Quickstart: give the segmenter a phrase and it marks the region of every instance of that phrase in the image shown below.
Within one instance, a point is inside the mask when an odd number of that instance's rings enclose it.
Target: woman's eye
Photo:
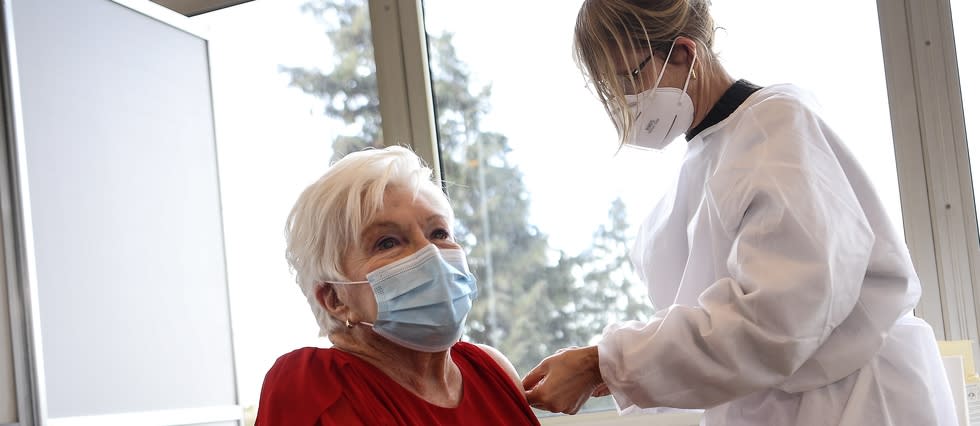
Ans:
[[[443,240],[452,238],[451,237],[449,233],[449,232],[443,229],[438,229],[434,231],[433,231],[431,235],[432,238],[437,239],[441,239]]]
[[[397,239],[390,237],[385,237],[377,242],[375,247],[380,250],[387,250],[395,247],[398,243]]]

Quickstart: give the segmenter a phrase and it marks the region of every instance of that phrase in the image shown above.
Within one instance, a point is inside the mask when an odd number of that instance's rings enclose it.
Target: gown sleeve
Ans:
[[[674,305],[660,311],[650,322],[626,322],[608,326],[599,344],[601,374],[620,408],[642,407],[708,408],[783,382],[806,362],[856,306],[875,237],[857,198],[827,140],[825,125],[808,109],[788,98],[755,104],[734,124],[733,137],[724,141],[727,160],[708,181],[705,190],[713,237],[731,242],[724,268],[728,274],[707,286],[694,306]]]

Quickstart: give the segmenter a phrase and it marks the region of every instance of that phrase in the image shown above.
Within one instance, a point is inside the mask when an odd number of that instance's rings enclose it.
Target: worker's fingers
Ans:
[[[568,414],[576,414],[602,382],[601,378],[594,369],[583,370],[581,366],[593,363],[590,359],[594,357],[587,348],[568,348],[547,358],[529,372],[523,380],[523,384],[527,401],[533,407],[553,412],[560,412]]]
[[[611,393],[606,384],[604,383],[600,385],[593,391],[592,396],[595,397],[602,397],[610,395]]]
[[[546,375],[547,370],[543,363],[537,366],[533,369],[522,379],[522,384],[525,391],[530,390],[534,388]]]

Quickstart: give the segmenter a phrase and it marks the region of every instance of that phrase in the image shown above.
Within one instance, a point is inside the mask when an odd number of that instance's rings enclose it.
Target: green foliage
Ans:
[[[609,221],[596,229],[592,249],[573,257],[549,247],[548,237],[528,221],[532,197],[524,186],[522,172],[507,157],[510,150],[507,136],[480,128],[481,121],[490,109],[490,86],[472,90],[468,69],[455,53],[451,34],[430,35],[428,41],[440,150],[447,189],[458,218],[456,235],[467,250],[469,263],[480,284],[481,293],[467,321],[468,340],[494,345],[509,357],[523,375],[542,359],[563,347],[589,344],[608,322],[630,319],[647,319],[651,312],[648,304],[638,295],[626,245],[626,205],[618,199],[610,206]],[[368,146],[381,147],[383,142],[367,7],[363,1],[341,0],[313,0],[302,8],[322,21],[334,46],[335,67],[328,71],[283,67],[291,77],[291,85],[324,101],[324,114],[347,123],[354,133],[333,138],[334,159]]]
[[[342,121],[359,129],[356,134],[337,136],[333,142],[334,159],[369,146],[382,147],[383,143],[377,84],[368,10],[364,1],[311,1],[303,6],[302,10],[313,15],[324,25],[326,34],[333,43],[333,53],[336,60],[334,68],[326,73],[319,70],[294,67],[280,67],[290,75],[290,85],[324,100],[324,114]]]

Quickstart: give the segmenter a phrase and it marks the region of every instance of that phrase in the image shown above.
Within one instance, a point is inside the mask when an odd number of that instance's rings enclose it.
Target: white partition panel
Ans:
[[[32,218],[48,419],[67,419],[89,416],[233,406],[237,404],[216,163],[207,45],[203,38],[110,0],[13,0],[13,13]],[[163,8],[148,2],[139,7]]]

